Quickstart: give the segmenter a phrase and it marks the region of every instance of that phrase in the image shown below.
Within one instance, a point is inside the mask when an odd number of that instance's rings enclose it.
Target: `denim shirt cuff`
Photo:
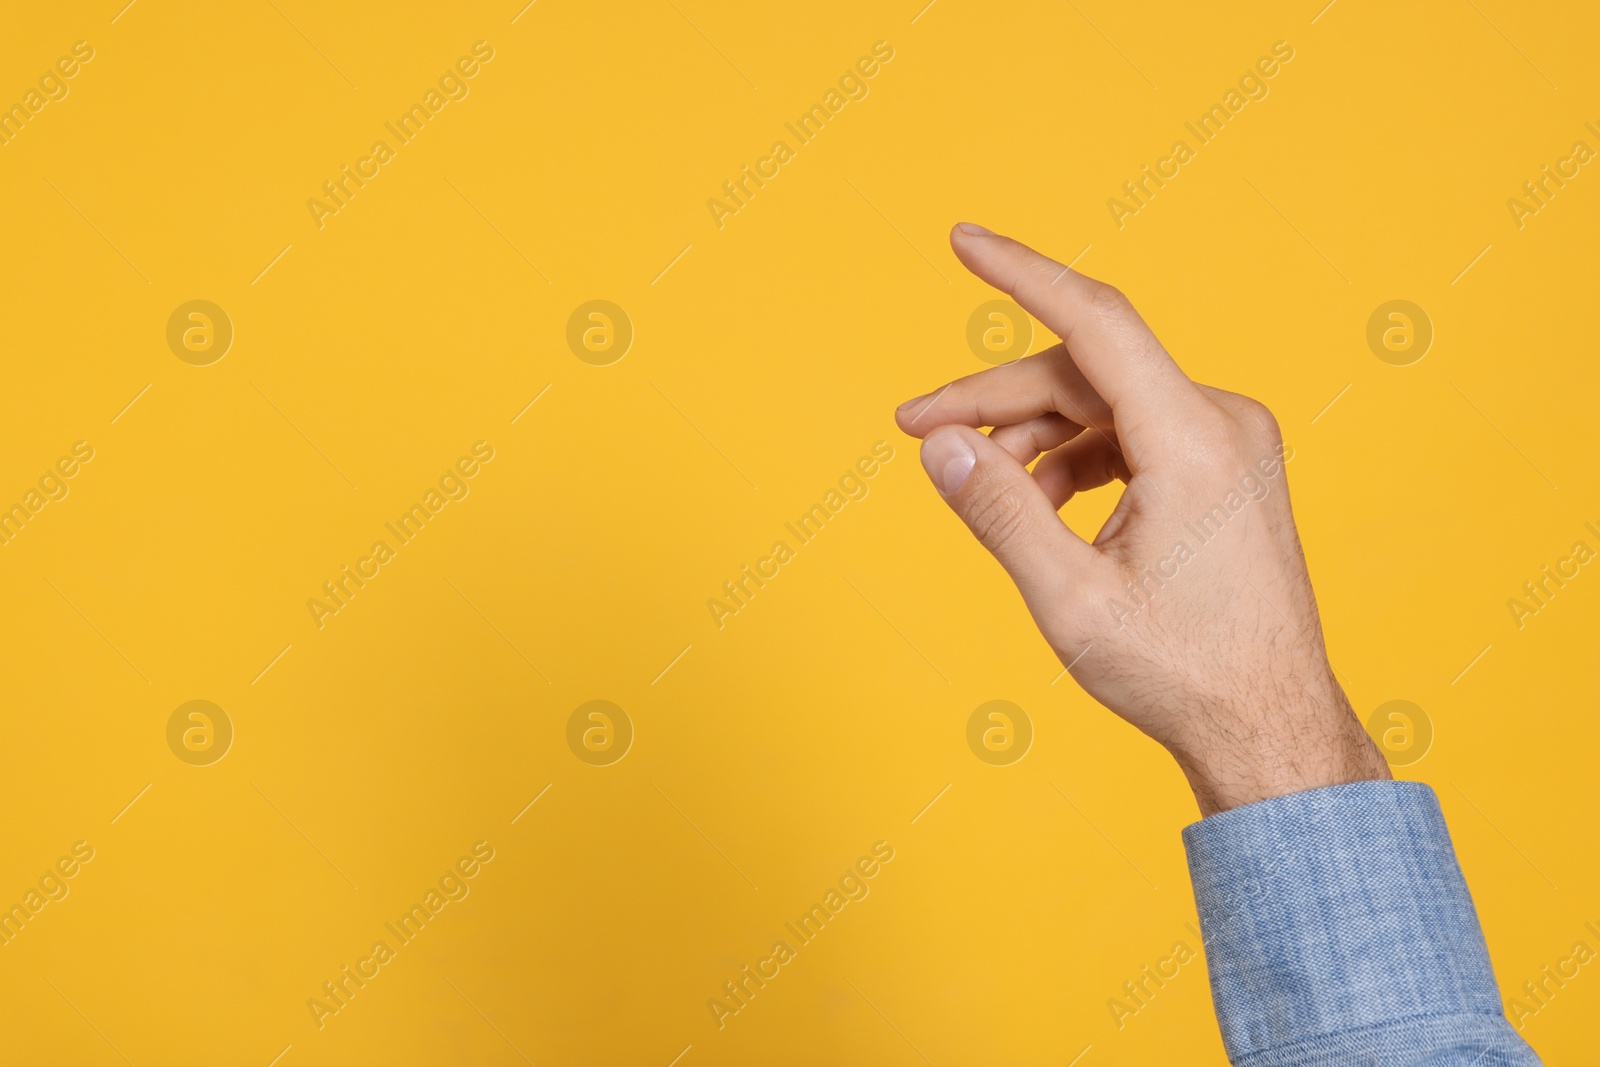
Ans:
[[[1183,834],[1200,917],[1213,996],[1225,1046],[1234,1063],[1264,1051],[1427,1016],[1488,1015],[1503,1020],[1502,1007],[1479,922],[1434,792],[1422,783],[1368,781],[1278,797],[1214,815],[1186,828]]]

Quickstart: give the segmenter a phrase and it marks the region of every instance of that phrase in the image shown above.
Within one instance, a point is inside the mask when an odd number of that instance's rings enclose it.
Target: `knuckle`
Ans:
[[[1127,473],[1125,459],[1121,453],[1108,449],[1102,455],[1103,468],[1101,472],[1103,484],[1110,484],[1117,481],[1126,481],[1131,480],[1131,474]]]
[[[1035,252],[1028,262],[1028,269],[1037,279],[1047,283],[1053,282],[1062,272],[1061,265],[1045,255]]]
[[[1038,403],[1050,411],[1057,413],[1067,422],[1082,426],[1096,426],[1109,427],[1111,420],[1110,408],[1100,396],[1091,389],[1079,390],[1075,382],[1064,375],[1053,375],[1039,386]]]
[[[1011,485],[983,486],[968,504],[966,520],[976,538],[993,552],[1000,553],[1026,537],[1029,524],[1027,510],[1019,492]]]
[[[1270,408],[1255,399],[1238,394],[1216,391],[1212,398],[1211,411],[1195,423],[1194,435],[1202,453],[1220,461],[1253,462],[1265,453],[1271,452],[1283,443],[1281,427]]]
[[[1053,377],[1041,384],[1039,402],[1047,410],[1062,414],[1078,414],[1079,408],[1066,385],[1057,378]]]
[[[1119,320],[1127,317],[1133,310],[1132,303],[1120,289],[1103,282],[1097,284],[1090,295],[1090,304],[1096,313],[1106,319]]]
[[[1282,431],[1277,419],[1268,406],[1254,399],[1245,398],[1238,417],[1244,427],[1246,436],[1251,446],[1256,449],[1272,447],[1282,442]]]

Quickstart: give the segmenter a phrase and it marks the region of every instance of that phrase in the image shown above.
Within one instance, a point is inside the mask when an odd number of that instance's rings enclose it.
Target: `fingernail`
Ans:
[[[942,495],[948,497],[960,489],[973,470],[976,460],[975,452],[959,433],[955,432],[936,433],[922,443],[920,457],[925,469]]]
[[[993,232],[977,224],[966,222],[962,222],[957,225],[957,229],[966,234],[974,236],[994,236]]]
[[[907,413],[926,402],[928,398],[928,394],[924,394],[902,403],[896,410],[897,415]]]

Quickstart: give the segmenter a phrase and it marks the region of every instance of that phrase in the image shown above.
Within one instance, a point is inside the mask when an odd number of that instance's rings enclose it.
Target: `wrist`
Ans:
[[[1187,778],[1203,817],[1275,797],[1358,781],[1392,779],[1387,762],[1361,726],[1341,692],[1333,704],[1305,704],[1276,708],[1270,713],[1207,720],[1211,727],[1200,742],[1168,746]]]

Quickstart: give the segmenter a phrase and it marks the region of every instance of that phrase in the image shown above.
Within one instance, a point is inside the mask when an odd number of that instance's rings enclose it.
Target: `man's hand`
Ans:
[[[1186,377],[1122,294],[1012,240],[964,222],[952,232],[953,250],[971,272],[1010,295],[1063,340],[1044,352],[964,378],[899,407],[896,421],[906,433],[923,438],[922,461],[938,491],[1012,576],[1044,637],[1089,694],[1170,750],[1186,774],[1204,815],[1275,796],[1363,779],[1388,779],[1387,765],[1358,723],[1327,659],[1315,601],[1291,513],[1280,432],[1268,408],[1246,397],[1195,383]],[[1056,512],[1073,495],[1116,481],[1127,483],[1115,509],[1091,544],[1067,527]]]

